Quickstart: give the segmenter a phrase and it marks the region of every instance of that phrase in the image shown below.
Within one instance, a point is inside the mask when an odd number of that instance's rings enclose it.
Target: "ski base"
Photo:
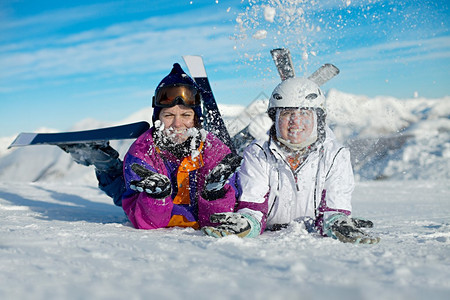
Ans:
[[[49,145],[72,144],[87,143],[136,138],[149,129],[150,127],[149,123],[144,121],[135,123],[110,127],[91,130],[69,132],[51,133],[20,133],[8,148],[32,145]]]

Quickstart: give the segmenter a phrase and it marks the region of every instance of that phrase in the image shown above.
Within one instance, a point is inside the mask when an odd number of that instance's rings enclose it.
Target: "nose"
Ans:
[[[291,124],[298,124],[302,123],[302,121],[303,119],[301,114],[296,112],[294,113],[292,113],[289,120]]]
[[[172,127],[174,128],[178,128],[182,127],[182,123],[183,125],[181,117],[177,116],[175,116],[172,123]]]

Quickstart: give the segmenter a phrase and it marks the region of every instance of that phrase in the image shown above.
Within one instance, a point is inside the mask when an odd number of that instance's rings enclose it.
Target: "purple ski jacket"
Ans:
[[[170,152],[160,150],[155,144],[153,137],[154,128],[151,128],[137,139],[131,146],[124,159],[124,174],[126,189],[122,201],[122,206],[129,219],[136,229],[153,229],[178,226],[183,227],[192,227],[196,229],[200,227],[212,225],[209,220],[210,214],[233,211],[236,201],[235,189],[227,183],[225,186],[226,193],[223,197],[212,201],[207,200],[200,196],[205,183],[205,179],[208,174],[231,150],[216,137],[202,129],[200,148],[191,152],[191,155],[182,159],[178,159]],[[172,194],[164,199],[154,199],[144,192],[136,192],[130,188],[130,181],[142,179],[132,171],[131,166],[135,163],[139,164],[152,171],[167,176],[172,184]]]

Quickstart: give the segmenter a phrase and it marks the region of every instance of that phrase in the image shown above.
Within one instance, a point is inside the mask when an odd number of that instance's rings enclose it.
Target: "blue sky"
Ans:
[[[196,54],[203,56],[217,102],[227,104],[248,104],[262,92],[268,95],[279,81],[269,50],[273,48],[287,47],[291,50],[298,77],[308,75],[324,63],[334,63],[342,72],[323,87],[325,91],[332,87],[345,92],[370,96],[384,95],[410,99],[416,91],[422,97],[435,98],[450,95],[450,40],[449,27],[450,13],[447,1],[393,1],[374,0],[366,1],[238,0],[148,1],[140,0],[112,1],[92,0],[62,1],[2,0],[0,4],[0,122],[0,138],[43,127],[66,130],[78,121],[88,118],[111,122],[118,121],[149,105],[156,85],[170,70],[174,61],[183,64],[181,55]],[[263,14],[270,6],[275,12],[273,19]]]

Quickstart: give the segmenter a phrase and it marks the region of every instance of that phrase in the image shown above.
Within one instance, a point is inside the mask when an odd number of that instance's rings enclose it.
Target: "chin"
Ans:
[[[300,138],[296,137],[295,138],[291,136],[290,136],[285,140],[287,140],[291,143],[296,144],[302,143],[305,139],[304,138]]]
[[[185,142],[187,139],[188,138],[183,137],[181,138],[175,138],[173,139],[173,143],[177,144],[181,144]]]

